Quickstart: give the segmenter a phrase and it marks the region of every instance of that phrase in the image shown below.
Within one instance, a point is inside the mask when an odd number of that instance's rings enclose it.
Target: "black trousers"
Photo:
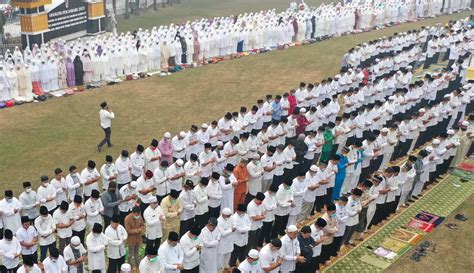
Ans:
[[[146,241],[146,248],[159,248],[159,247],[161,243],[161,237],[153,240],[147,238]]]
[[[207,212],[201,215],[195,215],[195,225],[199,227],[200,229],[204,228],[204,226],[208,223],[209,219],[209,212]]]
[[[239,260],[240,263],[244,261],[246,258],[247,253],[245,252],[247,246],[238,246],[234,244],[234,248],[231,254],[229,265],[231,267],[235,267],[236,265],[237,260]]]
[[[329,245],[322,245],[321,251],[320,258],[319,262],[321,263],[325,263],[326,261],[330,259],[331,255],[332,244],[327,244]]]
[[[131,212],[127,212],[119,211],[119,215],[120,223],[122,226],[125,226],[124,221],[125,217]]]
[[[86,231],[85,229],[81,231],[74,231],[73,229],[72,234],[73,237],[76,236],[80,238],[81,242],[81,243],[85,244],[85,232]]]
[[[274,227],[272,231],[272,238],[276,238],[279,236],[277,235],[283,236],[285,233],[285,229],[288,222],[289,216],[290,215],[281,216],[275,215],[275,220]]]
[[[180,237],[182,237],[186,232],[190,230],[194,223],[194,218],[193,218],[183,221],[180,222]]]
[[[112,218],[108,216],[104,215],[103,217],[104,221],[104,227],[108,227],[110,224]]]
[[[321,212],[322,208],[323,208],[325,203],[324,204],[325,200],[325,196],[316,196],[315,203],[315,209],[317,212]]]
[[[125,263],[125,256],[120,257],[122,258],[117,259],[113,259],[109,258],[109,262],[108,266],[107,273],[118,273],[122,272],[120,270],[122,264]]]
[[[41,262],[45,260],[47,256],[47,252],[49,249],[49,254],[51,254],[52,249],[56,248],[56,242],[54,242],[49,245],[43,245],[45,246],[40,245],[41,254],[40,255],[40,260]]]
[[[340,249],[343,242],[343,236],[338,236],[340,237],[334,237],[334,238],[331,249],[330,254],[332,256],[337,256],[337,253]]]
[[[266,244],[270,242],[274,237],[272,237],[272,228],[274,223],[273,221],[271,222],[263,222],[263,225],[261,231],[260,236],[258,239],[258,245],[259,247],[263,247],[264,243]]]
[[[21,254],[23,255],[21,255],[22,257],[23,262],[25,259],[29,258],[33,261],[35,262],[33,263],[37,263],[38,258],[38,254],[37,251],[32,254],[26,255]]]
[[[111,127],[107,127],[109,128],[101,128],[104,130],[105,136],[103,140],[97,145],[100,147],[101,147],[107,143],[107,144],[109,147],[112,146],[110,139],[111,139]]]
[[[346,226],[345,232],[343,236],[343,243],[346,245],[348,245],[352,236],[356,230],[357,225],[352,225],[354,226]]]
[[[260,237],[260,236],[262,229],[260,228],[258,229],[249,231],[248,236],[248,241],[246,253],[252,249],[257,249],[258,244],[258,240]]]
[[[209,218],[213,217],[217,219],[220,215],[220,212],[221,206],[219,206],[214,208],[209,206],[208,208],[209,210],[208,215],[209,213]]]

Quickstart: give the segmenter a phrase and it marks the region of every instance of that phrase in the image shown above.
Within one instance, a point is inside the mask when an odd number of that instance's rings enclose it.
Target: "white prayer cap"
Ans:
[[[341,77],[340,74],[336,74],[338,75],[334,75],[336,76],[333,78],[338,79]]]
[[[383,133],[388,133],[389,131],[389,129],[388,128],[384,128],[380,131]]]
[[[137,189],[137,182],[136,181],[132,181],[130,184],[131,187],[135,189],[136,187]]]
[[[427,146],[425,149],[426,151],[430,153],[434,150],[432,146]]]
[[[232,215],[232,210],[231,209],[226,207],[226,208],[223,209],[222,212],[223,215]]]
[[[469,126],[469,122],[468,121],[464,121],[460,124],[463,126]]]
[[[455,133],[455,131],[451,129],[447,131],[447,134],[450,135],[454,135]]]
[[[202,128],[208,129],[206,128],[208,128],[208,124],[204,123],[203,123],[201,127]]]
[[[287,232],[294,232],[298,231],[297,227],[295,225],[291,225],[287,227]]]
[[[349,67],[348,72],[352,72],[351,73],[354,71],[352,70],[354,69],[350,68]]]
[[[123,272],[131,272],[132,269],[130,264],[126,263],[125,263],[121,265],[120,270]]]
[[[178,166],[182,166],[184,163],[182,159],[178,159],[176,162],[176,163]]]
[[[444,95],[444,98],[450,98],[450,96],[451,95],[448,94]]]
[[[258,259],[259,255],[259,254],[258,250],[254,249],[251,249],[248,254],[249,257],[253,259]]]
[[[463,89],[467,90],[468,89],[471,87],[471,84],[465,84],[463,87]]]
[[[315,172],[317,172],[319,170],[318,166],[314,165],[312,165],[311,164],[310,171]]]
[[[388,99],[393,101],[395,98],[394,96],[390,96]]]
[[[401,75],[403,73],[401,71],[397,71],[396,74]]]
[[[376,62],[380,62],[380,59],[378,58],[375,59]]]
[[[71,239],[71,243],[74,245],[79,245],[81,242],[79,237],[77,236],[73,236]]]
[[[304,107],[300,109],[300,113],[306,113],[306,109]]]
[[[148,201],[150,202],[148,203],[158,203],[158,200],[156,196],[151,196],[153,197],[150,197]]]
[[[440,144],[440,140],[438,139],[434,139],[436,140],[433,140],[432,144],[437,145],[438,145]]]
[[[185,137],[186,135],[187,134],[183,131],[182,131],[179,133],[180,137]]]
[[[164,138],[171,138],[171,134],[169,132],[165,132],[164,134]]]
[[[419,113],[424,113],[427,111],[423,108],[421,108],[420,110],[419,108]]]
[[[216,144],[216,146],[223,146],[223,142],[222,141],[218,141]]]
[[[406,69],[410,69],[414,68],[410,65],[406,67],[408,68]]]

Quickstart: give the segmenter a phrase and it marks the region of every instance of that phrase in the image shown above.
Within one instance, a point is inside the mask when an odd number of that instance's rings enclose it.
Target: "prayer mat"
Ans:
[[[461,163],[456,167],[460,170],[467,172],[474,173],[474,164],[469,162],[465,162]]]
[[[407,224],[407,227],[425,232],[426,233],[430,233],[434,228],[434,224],[430,223],[414,218]]]
[[[366,263],[383,270],[387,269],[391,264],[390,262],[382,259],[375,256],[369,255],[365,255],[360,258],[360,260],[365,263]]]
[[[444,219],[444,217],[429,213],[430,212],[422,211],[415,216],[416,219],[429,223],[433,224],[435,227],[439,225]]]
[[[397,253],[397,254],[401,252],[406,248],[410,248],[410,245],[401,241],[390,238],[387,238],[382,242],[381,247],[390,250]]]
[[[470,180],[474,180],[474,173],[457,169],[454,169],[452,172],[453,175],[463,179]]]
[[[420,234],[402,228],[398,228],[389,236],[392,238],[398,240],[402,242],[414,245],[415,244],[422,240],[423,236]]]

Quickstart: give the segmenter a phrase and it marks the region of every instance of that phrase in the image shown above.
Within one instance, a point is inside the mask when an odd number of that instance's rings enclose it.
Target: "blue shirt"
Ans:
[[[279,102],[278,103],[274,101],[273,103],[272,101],[272,108],[273,110],[272,119],[280,121],[281,117],[282,110],[281,106]]]

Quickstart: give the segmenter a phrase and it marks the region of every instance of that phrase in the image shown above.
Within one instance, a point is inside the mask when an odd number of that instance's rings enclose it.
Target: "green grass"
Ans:
[[[3,189],[12,188],[17,196],[22,189],[21,182],[29,180],[38,186],[40,175],[52,176],[55,168],[59,167],[66,171],[71,164],[84,168],[89,158],[95,160],[99,168],[103,163],[105,155],[110,154],[117,157],[122,149],[128,149],[131,153],[138,143],[148,145],[152,138],[160,139],[165,130],[175,133],[181,130],[187,130],[191,124],[200,124],[220,117],[227,111],[236,111],[243,105],[249,106],[266,94],[280,94],[294,87],[301,81],[313,82],[338,73],[342,56],[351,46],[398,31],[403,31],[467,16],[467,13],[436,18],[367,33],[341,37],[314,44],[237,59],[186,71],[165,78],[154,77],[91,90],[65,98],[52,99],[42,103],[33,103],[0,111],[0,181]],[[117,115],[113,124],[112,139],[115,146],[99,154],[96,150],[96,146],[103,136],[98,119],[99,104],[106,100]],[[183,11],[183,18],[176,13],[173,18],[178,22],[189,14]],[[233,13],[227,8],[221,12],[228,14]],[[216,4],[216,8],[223,9],[223,4]],[[259,1],[269,5],[271,1]],[[228,5],[232,1],[222,0]],[[288,2],[277,0],[278,3]],[[201,3],[211,3],[206,0]]]
[[[181,0],[181,4],[175,4],[162,8],[161,4],[158,4],[158,10],[154,11],[152,7],[145,11],[141,11],[139,15],[131,15],[129,20],[125,20],[122,15],[118,19],[118,28],[119,32],[123,32],[136,30],[140,28],[149,29],[154,26],[165,25],[172,23],[183,23],[197,19],[235,15],[263,10],[273,9],[274,8],[278,11],[286,10],[289,6],[290,0]],[[325,1],[319,0],[307,0],[306,3],[310,6],[318,6]]]

